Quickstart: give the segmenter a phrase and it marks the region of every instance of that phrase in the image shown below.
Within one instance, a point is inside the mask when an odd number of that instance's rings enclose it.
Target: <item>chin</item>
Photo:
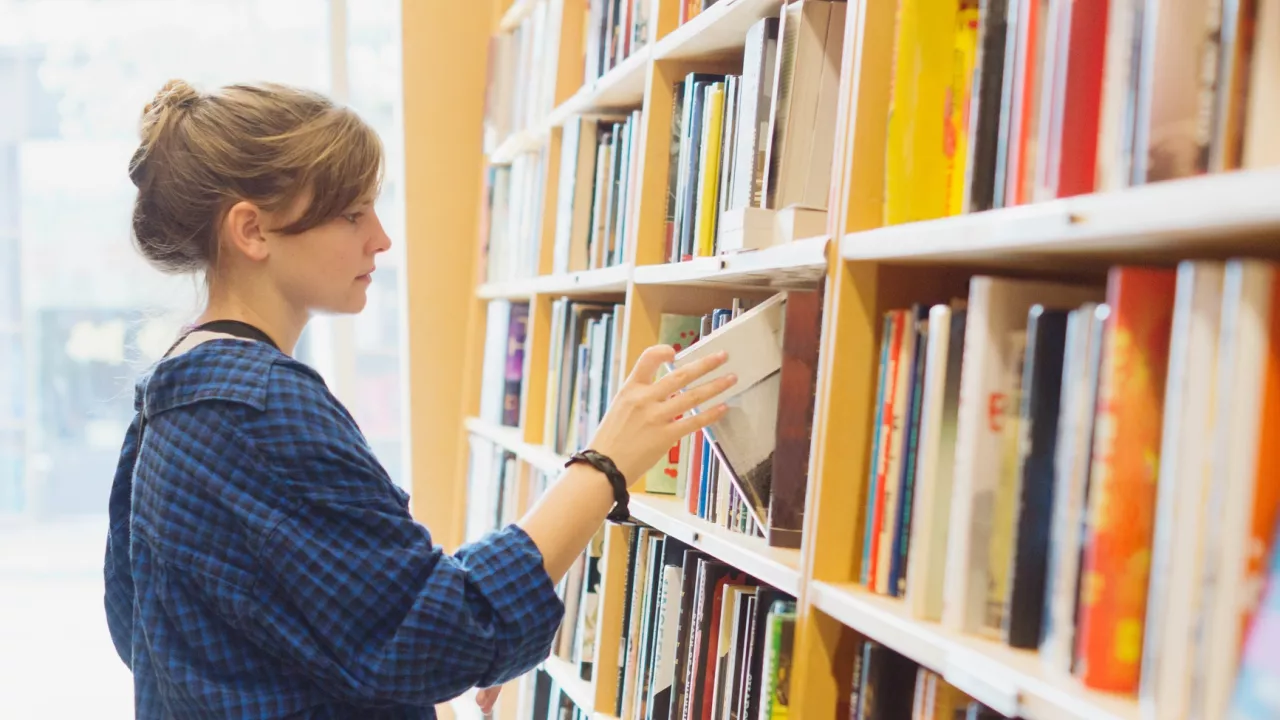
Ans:
[[[322,314],[335,315],[346,315],[357,314],[363,311],[367,304],[367,296],[364,290],[351,293],[348,297],[336,298],[326,304],[319,310]]]

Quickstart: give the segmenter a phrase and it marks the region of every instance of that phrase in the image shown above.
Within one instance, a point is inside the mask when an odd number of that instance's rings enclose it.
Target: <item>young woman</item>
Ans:
[[[449,556],[410,515],[407,496],[388,479],[351,417],[313,370],[289,357],[309,317],[316,312],[355,313],[363,308],[378,254],[391,246],[373,208],[383,165],[379,138],[353,112],[311,92],[275,85],[233,85],[205,95],[172,80],[143,111],[140,143],[128,170],[137,190],[132,225],[137,247],[161,271],[202,273],[209,297],[201,318],[136,386],[137,416],[126,433],[110,498],[110,529],[105,558],[106,613],[114,645],[133,674],[138,718],[432,718],[433,706],[474,687],[495,688],[544,660],[564,610],[553,589],[609,513],[625,511],[626,484],[639,478],[680,437],[715,420],[723,410],[683,418],[685,411],[732,385],[733,378],[698,381],[724,360],[723,356],[653,380],[672,348],[649,347],[616,397],[589,446],[521,521]],[[479,700],[486,711],[497,695],[490,689]]]

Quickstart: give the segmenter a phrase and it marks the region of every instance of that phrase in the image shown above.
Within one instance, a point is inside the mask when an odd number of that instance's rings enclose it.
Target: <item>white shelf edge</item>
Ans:
[[[571,663],[552,654],[543,662],[542,667],[559,686],[562,691],[581,709],[589,713],[593,712],[594,698],[594,687],[593,683],[581,679],[577,672],[577,668]]]
[[[504,282],[484,283],[477,287],[476,296],[481,299],[528,299],[534,295],[564,295],[569,296],[581,294],[620,293],[625,292],[632,276],[633,268],[629,263],[597,269],[549,275]]]
[[[470,434],[484,439],[515,454],[518,458],[528,463],[544,473],[555,474],[562,470],[565,459],[546,447],[523,441],[517,428],[497,425],[475,417],[469,417],[464,420],[464,429]]]
[[[568,99],[552,110],[546,118],[546,126],[551,127],[561,126],[570,116],[612,108],[619,108],[634,104],[638,106],[643,102],[644,88],[642,78],[640,96],[633,101],[619,102],[611,100],[611,93],[629,81],[634,81],[637,76],[645,77],[655,44],[650,43],[638,49],[623,61],[588,85],[581,88]]]
[[[764,540],[743,535],[690,515],[686,511],[670,512],[663,507],[678,502],[675,496],[651,495],[636,491],[631,497],[629,509],[635,519],[704,552],[789,594],[798,597],[800,583],[799,550],[769,548]],[[563,468],[565,458],[546,447],[522,441],[517,429],[494,425],[477,418],[467,418],[463,425],[469,433],[487,440],[513,453],[519,458],[545,473],[558,474]],[[771,553],[794,555],[795,566],[772,557]]]
[[[1075,688],[1065,688],[1049,679],[1034,652],[1008,648],[997,642],[959,634],[941,627],[938,623],[917,620],[887,607],[900,601],[815,580],[808,583],[808,598],[812,606],[854,630],[936,672],[964,692],[1009,717],[1018,716],[1031,720],[1134,720],[1138,717],[1137,699],[1085,690],[1075,682]],[[1035,664],[1031,671],[1018,668],[1015,663],[1001,659],[1000,654],[1018,662]]]
[[[536,128],[519,130],[513,132],[497,146],[487,159],[490,165],[502,165],[511,163],[521,154],[539,149],[545,142],[548,136],[547,127],[538,127]]]
[[[637,285],[750,285],[790,287],[815,284],[825,275],[827,236],[818,236],[758,250],[707,257],[698,257],[688,261],[658,265],[644,265],[636,267],[633,277]],[[803,280],[789,281],[788,277],[803,276]]]
[[[1175,242],[1233,249],[1232,240],[1263,233],[1280,234],[1280,168],[1228,172],[1149,184],[1113,192],[1077,196],[1045,202],[874,229],[847,235],[841,240],[841,257],[848,260],[927,262],[965,261],[992,264],[1035,257],[1060,258],[1098,254],[1121,257],[1126,251],[1172,249]]]
[[[512,4],[504,13],[500,20],[498,29],[499,33],[506,33],[511,32],[518,28],[525,18],[530,15],[533,9],[540,0],[515,0]]]
[[[747,26],[765,15],[764,10],[771,9],[776,12],[786,0],[721,0],[685,23],[675,28],[654,45],[653,56],[655,60],[680,59],[700,56],[708,53],[724,52],[732,48],[740,48],[745,46],[746,29],[742,30],[740,38],[736,38],[733,45],[712,50],[694,49],[689,48],[698,43],[699,38],[704,38],[716,32],[717,28],[745,13],[749,20],[742,23]]]
[[[679,501],[673,496],[654,496],[639,493],[631,495],[630,512],[635,519],[712,556],[794,597],[798,597],[800,584],[799,551],[771,549],[764,540],[736,533],[682,511],[678,514],[664,511],[663,505]],[[769,554],[769,553],[795,553],[796,567],[790,566]]]

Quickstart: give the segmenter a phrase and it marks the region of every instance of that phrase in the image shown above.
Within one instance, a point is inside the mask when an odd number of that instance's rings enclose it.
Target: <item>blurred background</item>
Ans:
[[[198,312],[199,289],[190,278],[168,278],[151,269],[134,250],[128,232],[133,189],[125,166],[135,147],[140,111],[166,80],[179,76],[202,90],[237,81],[271,80],[314,88],[350,104],[382,134],[390,164],[378,212],[395,244],[380,263],[365,312],[355,318],[320,318],[308,327],[297,356],[320,370],[331,388],[349,406],[392,478],[405,487],[402,329],[403,187],[401,111],[400,0],[0,0],[0,702],[5,720],[32,718],[132,718],[132,682],[110,643],[102,607],[102,568],[108,495],[123,433],[133,414],[133,383]]]

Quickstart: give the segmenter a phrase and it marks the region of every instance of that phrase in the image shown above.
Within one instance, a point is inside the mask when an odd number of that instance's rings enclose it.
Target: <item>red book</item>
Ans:
[[[1060,128],[1061,134],[1058,155],[1057,197],[1066,197],[1093,192],[1095,185],[1097,146],[1102,98],[1103,72],[1108,21],[1109,0],[1075,0],[1072,5],[1068,43],[1069,52]]]
[[[1139,268],[1113,268],[1108,279],[1107,302],[1111,309],[1105,332],[1103,363],[1099,382],[1080,594],[1080,618],[1077,633],[1077,672],[1086,686],[1105,691],[1131,693],[1138,689],[1155,513],[1156,492],[1163,421],[1163,406],[1176,281],[1175,270]]]

